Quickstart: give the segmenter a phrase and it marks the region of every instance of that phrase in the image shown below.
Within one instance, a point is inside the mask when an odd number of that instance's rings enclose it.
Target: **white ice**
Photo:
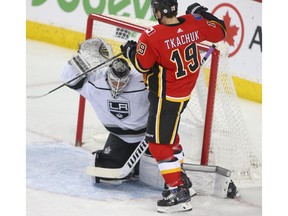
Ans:
[[[26,100],[26,210],[26,216],[86,216],[90,215],[105,216],[111,216],[160,215],[156,211],[156,202],[160,197],[161,191],[154,190],[140,183],[125,184],[116,186],[94,185],[89,177],[85,175],[84,168],[90,161],[90,152],[85,148],[74,147],[77,114],[79,95],[66,87],[64,87],[42,98]],[[65,63],[76,51],[37,41],[26,40],[26,95],[33,95],[43,94],[60,85],[60,72]],[[218,198],[213,196],[197,196],[192,199],[193,211],[173,215],[222,216],[262,216],[262,187],[253,187],[240,188],[241,194],[240,200]],[[253,140],[261,150],[262,142],[262,108],[261,104],[241,99],[241,107],[249,130],[253,135]]]

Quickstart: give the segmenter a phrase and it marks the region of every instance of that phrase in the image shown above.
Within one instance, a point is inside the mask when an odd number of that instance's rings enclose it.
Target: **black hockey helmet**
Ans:
[[[118,78],[122,78],[127,76],[127,75],[130,71],[131,69],[128,63],[125,59],[121,58],[116,58],[118,59],[113,60],[109,66],[113,71],[114,75],[118,77]]]
[[[166,16],[166,17],[170,18],[177,15],[178,11],[178,4],[177,0],[152,0],[151,2],[151,6],[154,16],[157,11],[160,11],[162,16]]]

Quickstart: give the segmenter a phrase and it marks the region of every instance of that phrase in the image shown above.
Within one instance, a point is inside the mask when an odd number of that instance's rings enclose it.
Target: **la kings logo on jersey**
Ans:
[[[121,120],[129,116],[130,114],[130,107],[129,102],[113,101],[108,101],[108,108],[112,114],[116,117]]]

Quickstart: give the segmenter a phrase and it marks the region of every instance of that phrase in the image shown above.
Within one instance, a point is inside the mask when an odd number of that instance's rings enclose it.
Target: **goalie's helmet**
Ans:
[[[178,11],[178,4],[177,0],[152,0],[151,2],[151,6],[154,16],[157,11],[160,11],[162,17],[165,16],[169,18],[170,18],[177,15]]]
[[[110,64],[107,73],[107,81],[112,91],[112,96],[113,98],[117,98],[121,92],[128,83],[131,77],[130,74],[131,69],[127,61],[122,58],[117,58]]]

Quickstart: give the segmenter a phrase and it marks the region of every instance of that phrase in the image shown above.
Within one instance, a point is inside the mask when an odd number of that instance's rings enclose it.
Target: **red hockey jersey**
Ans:
[[[223,40],[225,37],[225,30],[220,24],[214,21],[208,21],[201,16],[189,14],[177,18],[181,22],[173,25],[156,25],[145,30],[141,35],[137,44],[137,48],[135,58],[135,65],[136,69],[144,74],[144,79],[149,90],[158,95],[158,97],[171,101],[184,101],[190,99],[190,95],[196,83],[200,68],[200,55],[196,44],[206,40],[214,43]]]

